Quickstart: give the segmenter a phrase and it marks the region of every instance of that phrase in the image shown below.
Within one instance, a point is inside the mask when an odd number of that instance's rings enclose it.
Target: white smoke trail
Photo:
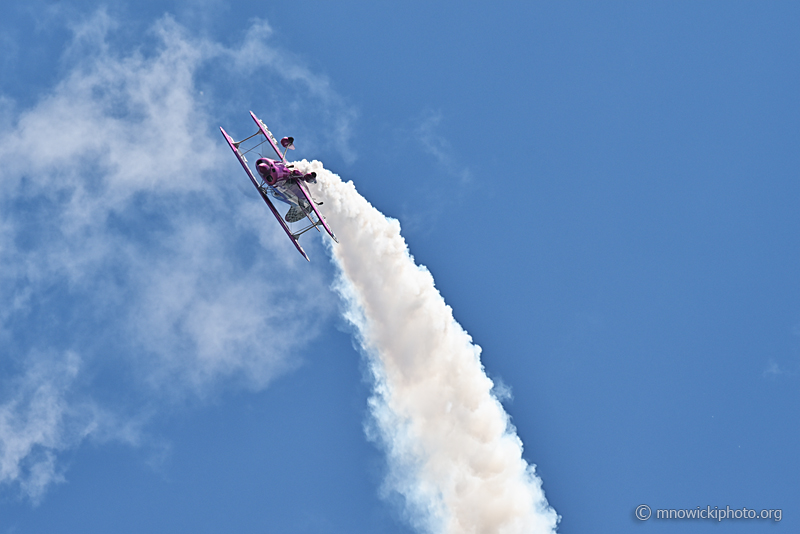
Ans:
[[[384,216],[356,191],[354,185],[325,170],[318,161],[298,164],[317,173],[319,194],[325,201],[326,214],[341,243],[330,248],[341,271],[339,291],[348,303],[348,319],[355,325],[376,381],[376,391],[370,403],[375,426],[389,454],[391,472],[387,484],[405,498],[411,520],[417,527],[430,532],[506,534],[555,532],[558,516],[545,499],[541,481],[522,457],[522,444],[499,401],[491,392],[493,386],[480,361],[480,349],[453,318],[452,310],[443,300],[429,271],[415,263],[400,232],[399,222]]]

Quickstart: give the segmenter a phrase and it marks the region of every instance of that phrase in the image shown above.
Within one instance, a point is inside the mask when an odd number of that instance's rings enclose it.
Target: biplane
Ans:
[[[286,151],[295,149],[293,137],[285,137],[280,140],[280,146],[284,149],[282,154],[278,142],[264,123],[251,111],[250,114],[258,127],[258,132],[240,141],[234,141],[221,126],[220,130],[253,184],[294,245],[307,261],[311,261],[299,243],[298,238],[307,231],[322,226],[334,241],[339,242],[317,207],[323,204],[312,199],[308,184],[316,184],[316,172],[304,173],[285,160]],[[263,146],[265,142],[269,144],[279,159],[271,159],[263,156],[263,152],[259,152],[260,157],[255,162],[256,175],[249,167],[246,154]],[[270,198],[286,204],[290,207],[286,214],[282,217]],[[289,224],[307,220],[309,225],[297,231],[291,231]],[[254,145],[248,149],[240,150],[241,144],[255,138]]]

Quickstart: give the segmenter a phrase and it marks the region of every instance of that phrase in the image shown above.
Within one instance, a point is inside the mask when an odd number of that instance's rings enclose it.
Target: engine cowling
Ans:
[[[265,158],[261,158],[256,161],[256,170],[261,177],[268,185],[273,186],[279,182],[291,179],[300,180],[312,183],[316,183],[316,172],[304,173],[297,169],[288,169],[281,163]]]
[[[281,179],[281,174],[275,165],[269,159],[261,158],[256,163],[256,167],[257,171],[267,184],[271,186],[275,185]]]

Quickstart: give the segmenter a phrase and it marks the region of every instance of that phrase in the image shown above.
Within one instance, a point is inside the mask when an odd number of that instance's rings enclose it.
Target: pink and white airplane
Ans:
[[[285,155],[288,149],[295,149],[292,137],[285,137],[279,142],[284,149],[282,154],[275,138],[263,122],[251,111],[250,115],[256,123],[259,129],[256,133],[236,143],[220,126],[221,132],[252,182],[299,252],[309,261],[308,256],[298,242],[300,235],[313,228],[319,230],[318,226],[323,226],[334,241],[339,242],[316,206],[323,203],[314,201],[309,191],[307,183],[316,183],[316,173],[303,173],[286,162]],[[274,160],[262,156],[256,162],[255,167],[260,180],[257,179],[249,167],[245,154],[263,145],[267,141],[280,159]],[[263,135],[263,140],[242,153],[239,148],[241,143]],[[285,216],[281,217],[269,196],[290,206]],[[307,218],[311,225],[293,233],[287,224],[297,222]]]

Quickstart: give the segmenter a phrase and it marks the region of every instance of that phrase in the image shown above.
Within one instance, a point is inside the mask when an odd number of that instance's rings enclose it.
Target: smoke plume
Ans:
[[[330,248],[341,273],[337,289],[347,304],[347,318],[354,326],[376,384],[371,401],[371,428],[388,453],[390,469],[386,488],[403,496],[409,520],[422,531],[453,534],[468,533],[554,533],[559,517],[545,499],[542,484],[532,467],[522,457],[522,443],[498,399],[492,393],[493,382],[486,375],[480,360],[480,349],[455,320],[451,310],[435,287],[433,277],[425,267],[416,265],[400,232],[399,221],[385,217],[357,192],[354,185],[325,170],[319,162],[301,162],[302,166],[317,173],[320,195],[325,201],[326,214],[341,243]]]

